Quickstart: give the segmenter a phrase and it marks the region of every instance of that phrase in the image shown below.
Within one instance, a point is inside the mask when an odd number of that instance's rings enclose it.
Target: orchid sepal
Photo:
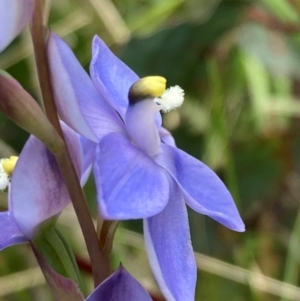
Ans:
[[[55,129],[37,103],[31,96],[16,80],[5,73],[1,72],[0,75],[0,111],[2,112],[11,119],[18,125],[25,130],[39,138],[51,151],[53,153],[61,153],[64,148],[64,143],[63,141]]]
[[[30,20],[33,12],[34,4],[34,0],[10,0],[8,1],[4,0],[0,0],[0,52],[4,50],[12,41],[23,29]]]

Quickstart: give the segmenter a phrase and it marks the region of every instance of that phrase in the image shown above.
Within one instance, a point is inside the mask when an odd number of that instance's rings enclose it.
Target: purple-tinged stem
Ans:
[[[110,266],[109,262],[102,252],[87,204],[82,190],[72,161],[66,146],[65,151],[59,154],[54,154],[58,163],[61,172],[66,185],[76,213],[79,223],[81,227],[91,261],[94,283],[95,287],[110,275]],[[50,121],[63,139],[64,137],[59,122],[53,95],[46,49],[45,42],[45,29],[43,25],[42,10],[42,5],[40,0],[36,0],[31,29],[32,38],[34,47],[35,57],[39,80],[43,98],[46,114]]]

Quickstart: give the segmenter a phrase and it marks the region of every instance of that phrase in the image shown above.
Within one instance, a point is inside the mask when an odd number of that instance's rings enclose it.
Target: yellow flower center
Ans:
[[[12,174],[13,172],[18,159],[18,157],[16,156],[11,156],[9,159],[5,160],[2,164],[4,170],[8,176],[12,176]]]

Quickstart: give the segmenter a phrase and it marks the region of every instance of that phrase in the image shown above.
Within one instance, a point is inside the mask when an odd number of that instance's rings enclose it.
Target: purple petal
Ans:
[[[90,67],[90,71],[91,77],[95,85],[98,89],[101,95],[105,95],[110,104],[115,108],[124,119],[125,113],[128,106],[128,95],[129,89],[133,83],[135,83],[139,78],[130,68],[114,55],[104,42],[96,35],[93,40],[92,51],[92,59]]]
[[[122,132],[124,127],[123,123],[115,111],[106,101],[97,90],[94,86],[90,78],[78,61],[74,54],[67,44],[56,35],[51,32],[48,44],[49,62],[56,104],[61,118],[72,128],[79,133],[93,141],[97,142],[99,138],[110,132]]]
[[[196,273],[196,265],[190,237],[187,212],[184,200],[180,189],[173,179],[170,179],[170,198],[168,204],[162,212],[157,215],[144,220],[144,232],[146,247],[152,270],[163,294],[168,301],[193,301],[195,297]]]
[[[13,245],[27,242],[28,240],[22,233],[17,226],[10,212],[0,212],[0,230],[1,228],[0,237],[0,251],[8,247]]]
[[[159,132],[160,137],[163,142],[169,145],[176,147],[176,144],[174,139],[170,132],[163,127],[160,127]]]
[[[84,297],[81,291],[80,291],[76,282],[59,274],[49,265],[45,259],[35,247],[32,243],[32,247],[35,255],[49,287],[56,301],[65,301],[69,300],[76,301],[84,301]]]
[[[165,171],[161,168],[148,156],[135,146],[125,137],[119,134],[112,133],[104,137],[97,149],[96,159],[94,165],[95,180],[97,185],[98,201],[100,209],[100,214],[106,219],[114,219],[118,220],[125,219],[137,219],[151,216],[161,211],[167,204],[169,192],[169,186]]]
[[[92,165],[94,161],[95,153],[97,144],[90,140],[78,134],[80,142],[83,158],[82,166],[81,171],[82,169],[81,178],[81,186],[84,186],[89,176],[92,169]]]
[[[185,199],[185,200],[190,207],[199,213],[207,215],[229,228],[233,230],[241,232],[245,230],[244,224],[239,214],[235,204],[228,190],[216,174],[207,166],[198,160],[178,149],[165,144],[161,145],[162,152],[156,159],[157,163],[168,170],[173,177],[178,181],[181,186]]]
[[[139,284],[137,280],[133,277],[122,267],[121,267],[114,273],[95,289],[93,293],[85,301],[153,301],[149,295],[145,289]]]
[[[57,165],[55,158],[37,138],[30,136],[21,153],[13,174],[11,183],[9,200],[10,206],[10,210],[18,227],[28,239],[32,238],[38,225],[50,217],[62,211],[66,205],[70,202],[70,199]],[[81,161],[80,145],[76,135],[73,131],[65,126],[63,126],[65,137],[74,163],[78,173],[80,175]]]
[[[34,4],[34,0],[0,0],[0,52],[5,49],[16,36],[19,35],[25,26],[29,21],[32,15]]]
[[[139,77],[125,64],[117,57],[112,52],[102,40],[96,35],[93,40],[92,51],[92,59],[90,67],[90,72],[92,80],[100,93],[118,112],[124,121],[125,118],[125,114],[129,104],[128,95],[129,90],[133,83],[139,80]],[[157,126],[160,127],[162,123],[162,118],[160,113],[157,113],[155,118]]]
[[[160,151],[160,139],[157,127],[155,121],[155,116],[159,110],[159,109],[154,100],[144,100],[137,103],[128,107],[125,117],[127,131],[130,137],[137,146],[144,151],[150,156],[157,155]]]

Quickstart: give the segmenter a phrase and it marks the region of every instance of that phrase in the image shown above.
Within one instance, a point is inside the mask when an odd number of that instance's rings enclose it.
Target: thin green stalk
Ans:
[[[298,280],[299,269],[300,261],[300,256],[298,255],[300,247],[300,210],[299,208],[296,219],[291,236],[290,237],[288,248],[288,252],[286,260],[283,281],[286,283],[296,285]],[[283,298],[281,298],[280,301],[289,301],[289,299]]]
[[[78,220],[81,227],[91,262],[95,287],[110,275],[110,266],[109,262],[101,250],[97,236],[90,213],[73,164],[66,146],[65,145],[65,150],[61,153],[55,155],[57,161],[65,183],[72,201]],[[64,138],[62,130],[58,119],[57,112],[54,100],[51,82],[45,42],[45,29],[43,25],[42,9],[41,0],[36,0],[34,13],[32,22],[31,31],[34,48],[36,64],[45,108],[46,114],[50,121],[61,136],[63,138]]]
[[[114,236],[118,227],[119,221],[104,221],[102,226],[99,238],[100,238],[100,244],[102,248],[104,254],[109,258],[109,256],[112,250]]]

